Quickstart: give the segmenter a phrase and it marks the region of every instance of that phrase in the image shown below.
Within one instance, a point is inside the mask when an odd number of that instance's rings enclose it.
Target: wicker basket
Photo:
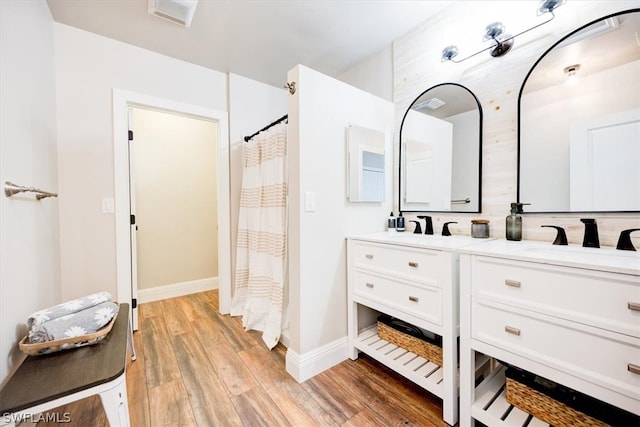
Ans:
[[[581,412],[534,389],[513,379],[506,377],[506,401],[543,421],[555,427],[592,426],[607,426],[609,425]]]
[[[380,338],[414,353],[442,367],[442,347],[436,345],[422,339],[409,335],[397,330],[390,326],[380,321],[377,321],[378,331],[377,333]]]
[[[96,332],[90,334],[39,343],[28,343],[28,336],[25,336],[19,343],[20,350],[29,355],[34,356],[46,354],[95,344],[104,339],[111,330],[116,319],[118,313],[116,313],[109,323]]]

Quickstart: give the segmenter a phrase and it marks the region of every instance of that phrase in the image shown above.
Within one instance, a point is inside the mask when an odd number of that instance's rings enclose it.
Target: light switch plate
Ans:
[[[305,201],[304,199],[305,212],[315,212],[316,208],[316,193],[314,192],[305,192]]]
[[[112,198],[103,198],[102,201],[102,213],[108,213],[106,214],[114,213],[114,199]]]

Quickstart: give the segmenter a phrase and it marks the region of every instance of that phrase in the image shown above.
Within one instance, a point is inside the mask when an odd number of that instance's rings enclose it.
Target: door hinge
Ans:
[[[137,300],[138,299],[134,298],[132,300],[132,309],[138,308],[137,307]]]
[[[132,130],[128,130],[128,139],[129,141],[133,141],[134,137],[133,135],[133,131]]]
[[[135,225],[136,224],[136,220],[135,215],[130,215],[130,223],[131,225]]]

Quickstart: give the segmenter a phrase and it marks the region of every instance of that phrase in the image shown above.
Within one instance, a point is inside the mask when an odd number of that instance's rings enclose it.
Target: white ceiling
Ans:
[[[287,71],[299,63],[331,76],[337,76],[362,60],[388,46],[397,38],[433,16],[449,5],[452,1],[384,0],[200,0],[190,27],[186,28],[147,13],[147,0],[47,0],[55,21],[98,34],[222,72],[231,72],[279,87],[285,83]]]

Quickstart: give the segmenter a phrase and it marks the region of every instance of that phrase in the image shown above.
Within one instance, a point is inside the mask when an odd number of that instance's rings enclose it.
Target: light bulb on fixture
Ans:
[[[567,83],[570,84],[575,84],[576,80],[576,72],[581,68],[580,64],[574,64],[568,66],[564,68],[564,72],[567,76]]]
[[[485,30],[484,41],[493,41],[492,45],[475,53],[470,55],[463,59],[459,60],[453,59],[458,55],[459,49],[454,45],[448,46],[443,49],[441,56],[441,61],[445,62],[449,61],[457,63],[462,62],[485,51],[490,50],[491,56],[496,57],[502,56],[509,52],[513,46],[516,37],[543,25],[554,19],[555,15],[554,10],[564,4],[567,0],[541,0],[540,4],[537,10],[538,15],[549,13],[552,17],[543,22],[512,36],[504,33],[505,27],[501,22],[495,22],[487,26]]]

